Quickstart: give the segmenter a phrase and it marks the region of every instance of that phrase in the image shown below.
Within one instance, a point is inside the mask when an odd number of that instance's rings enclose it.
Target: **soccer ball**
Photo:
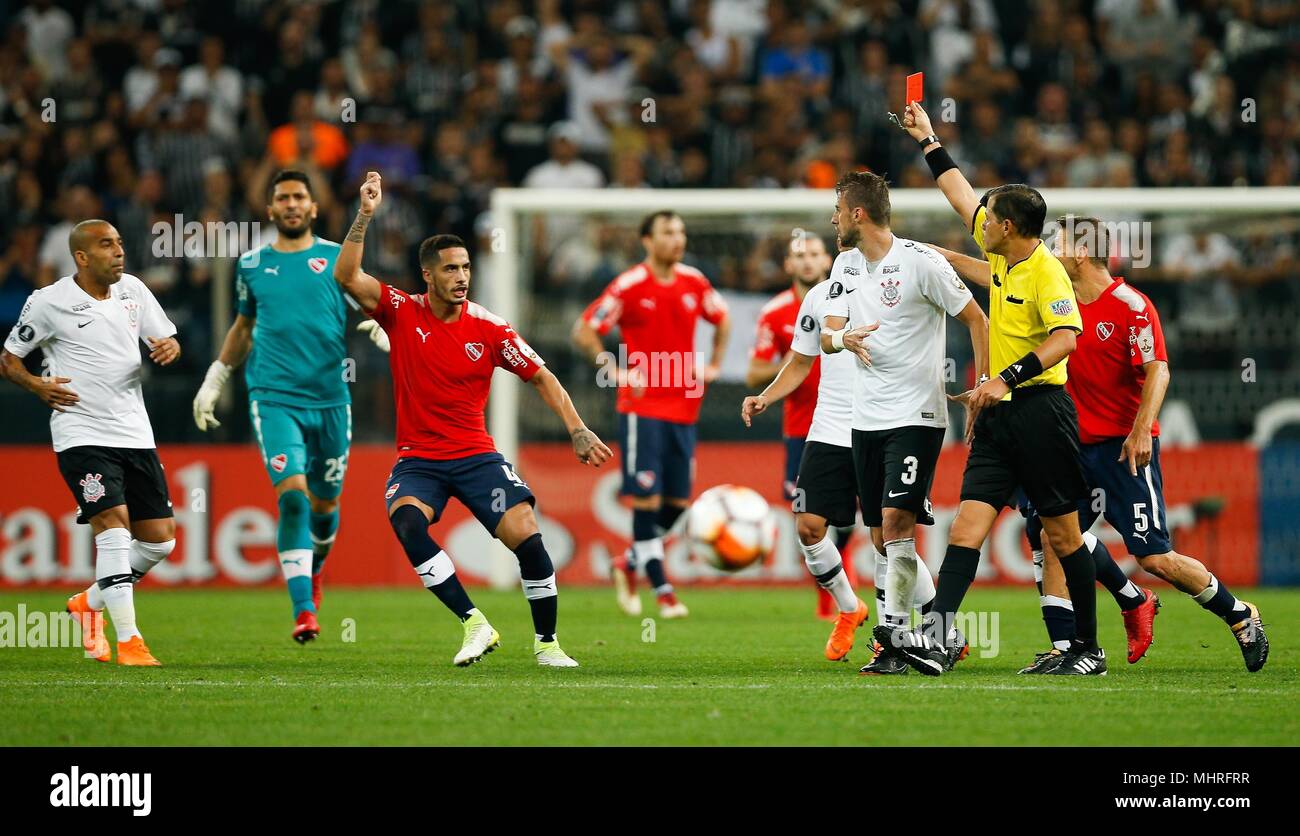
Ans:
[[[764,559],[774,550],[777,534],[776,522],[771,518],[768,502],[753,489],[724,483],[700,494],[689,510],[686,532],[691,554],[718,569],[735,572]]]

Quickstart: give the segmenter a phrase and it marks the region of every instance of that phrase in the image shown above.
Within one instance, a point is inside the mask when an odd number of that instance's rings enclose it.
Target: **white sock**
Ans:
[[[87,596],[87,604],[93,610],[98,611],[102,611],[105,606],[101,591],[98,586],[97,582],[93,582],[85,591]]]
[[[1044,550],[1036,550],[1032,552],[1032,557],[1034,569],[1035,583],[1041,588],[1043,582],[1044,572],[1045,553]]]
[[[156,543],[138,540],[131,540],[131,548],[129,559],[134,581],[138,582],[155,566],[169,555],[175,547],[175,539]]]
[[[918,555],[916,559],[916,566],[915,589],[912,604],[918,611],[924,606],[932,602],[936,594],[936,587],[934,579],[927,565]]]
[[[887,561],[885,608],[886,623],[897,626],[909,624],[918,571],[915,549],[915,540],[911,538],[886,541],[885,546]]]
[[[820,542],[809,546],[800,542],[800,549],[803,554],[806,567],[821,587],[831,594],[841,612],[856,612],[858,605],[858,599],[843,569],[842,557],[829,531]]]
[[[130,532],[124,528],[112,528],[102,532],[95,537],[96,549],[96,580],[108,581],[109,585],[101,590],[102,599],[113,623],[117,642],[122,643],[141,635],[136,626],[133,598],[133,585],[129,556],[131,541]]]
[[[887,584],[887,557],[875,549],[874,541],[869,541],[874,561],[874,581],[877,592],[877,624],[885,624],[885,610],[883,593]]]

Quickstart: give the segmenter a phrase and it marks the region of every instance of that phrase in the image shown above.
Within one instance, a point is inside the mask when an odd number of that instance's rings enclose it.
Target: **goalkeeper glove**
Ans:
[[[218,360],[212,363],[193,402],[193,415],[196,424],[201,431],[205,431],[210,427],[219,427],[220,423],[214,416],[214,410],[223,388],[233,369]]]
[[[381,350],[386,353],[390,352],[390,341],[388,336],[382,327],[374,320],[368,319],[363,321],[358,325],[357,330],[366,333],[374,344]]]

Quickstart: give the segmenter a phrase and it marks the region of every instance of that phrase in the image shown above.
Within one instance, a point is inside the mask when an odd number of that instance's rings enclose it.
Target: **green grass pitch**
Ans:
[[[1247,674],[1227,628],[1174,590],[1165,589],[1153,648],[1137,666],[1125,664],[1122,623],[1114,604],[1099,590],[1099,613],[1111,671],[1106,678],[1017,677],[1014,672],[1046,644],[1033,590],[974,590],[966,607],[999,614],[999,654],[983,659],[976,653],[945,677],[862,677],[856,671],[868,658],[864,631],[848,665],[821,657],[829,625],[813,619],[813,589],[686,589],[691,618],[646,626],[619,613],[608,589],[562,589],[560,639],[582,666],[575,670],[538,669],[533,660],[527,604],[518,592],[471,591],[504,638],[502,648],[466,670],[451,665],[462,631],[436,600],[421,589],[353,590],[326,588],[320,640],[303,648],[289,640],[289,607],[284,591],[185,591],[145,589],[136,597],[139,622],[163,669],[128,669],[84,659],[79,649],[0,647],[0,745],[1024,745],[1295,745],[1300,743],[1300,719],[1296,712],[1300,590],[1250,590],[1241,596],[1260,605],[1272,644],[1271,660],[1261,673]],[[64,594],[28,591],[0,593],[0,612],[62,610]],[[355,625],[354,641],[343,641],[345,618]]]

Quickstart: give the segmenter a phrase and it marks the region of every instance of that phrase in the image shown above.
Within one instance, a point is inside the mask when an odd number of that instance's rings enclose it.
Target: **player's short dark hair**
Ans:
[[[277,172],[267,186],[267,200],[268,204],[272,202],[276,187],[279,183],[293,181],[303,183],[310,197],[314,202],[314,195],[309,177],[304,171],[292,169],[287,169]]]
[[[1066,214],[1056,219],[1059,229],[1058,235],[1063,236],[1061,251],[1067,254],[1072,253],[1075,246],[1081,244],[1087,247],[1089,254],[1089,260],[1094,266],[1107,267],[1110,250],[1110,240],[1108,227],[1097,217]]]
[[[641,238],[647,237],[652,234],[655,222],[659,218],[671,219],[680,217],[674,210],[658,210],[644,217],[639,228]]]
[[[835,187],[838,195],[844,198],[846,208],[850,210],[860,207],[865,210],[869,219],[878,226],[889,227],[891,212],[888,184],[885,178],[868,171],[851,171],[841,176]]]
[[[1006,184],[989,190],[981,202],[987,207],[995,196],[997,200],[996,214],[1000,219],[1009,220],[1014,224],[1019,235],[1025,237],[1041,237],[1046,217],[1046,204],[1044,198],[1036,189],[1024,184]]]
[[[418,253],[419,262],[422,267],[426,268],[436,265],[440,260],[440,251],[453,248],[468,248],[464,241],[459,236],[451,234],[437,234],[427,238],[421,243]]]

